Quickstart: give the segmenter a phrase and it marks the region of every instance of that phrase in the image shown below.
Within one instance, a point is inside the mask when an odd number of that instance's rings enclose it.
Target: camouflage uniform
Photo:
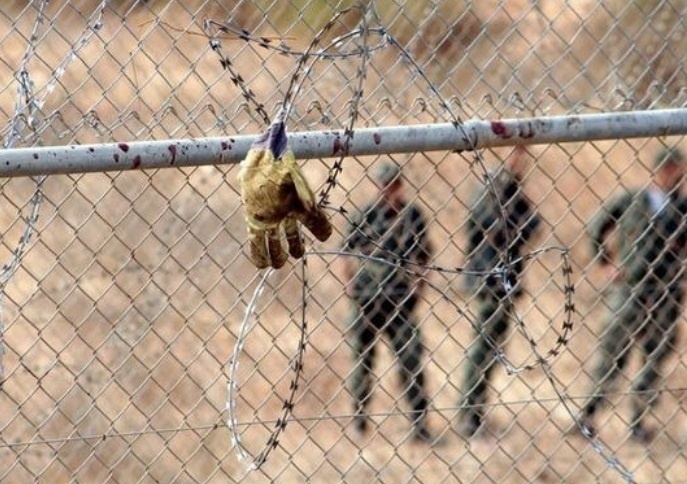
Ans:
[[[521,249],[534,233],[540,222],[540,218],[534,211],[531,202],[522,191],[520,180],[505,168],[492,176],[492,189],[487,184],[480,190],[474,203],[467,224],[468,238],[467,289],[475,293],[477,301],[477,316],[475,338],[468,350],[466,367],[461,386],[462,399],[460,417],[464,433],[470,436],[478,429],[482,422],[487,386],[495,364],[495,349],[504,342],[509,325],[509,292],[511,298],[520,296],[522,292],[519,277],[523,269],[523,261],[517,260],[511,264],[503,265],[507,261],[519,258]],[[476,273],[492,271],[500,266],[506,267],[505,271],[484,276]],[[494,194],[498,194],[499,204]]]
[[[371,374],[375,356],[375,344],[380,331],[387,335],[399,360],[401,382],[413,412],[413,422],[422,428],[428,404],[422,362],[423,348],[419,331],[411,314],[419,301],[416,293],[417,281],[411,275],[394,264],[394,257],[390,254],[422,264],[429,262],[431,251],[424,217],[415,205],[407,204],[398,212],[382,200],[365,208],[352,224],[344,244],[344,250],[392,261],[391,265],[364,258],[353,282],[353,314],[350,331],[356,364],[351,375],[351,389],[355,399],[355,411],[358,418],[357,423],[364,431],[365,425],[365,408],[371,397],[372,383]]]
[[[632,346],[638,343],[643,351],[642,366],[632,385],[633,396],[631,426],[633,433],[642,432],[641,420],[658,396],[655,390],[660,374],[660,367],[675,346],[678,334],[677,323],[682,310],[683,292],[681,285],[684,274],[683,263],[687,255],[687,199],[675,191],[659,203],[652,203],[652,188],[647,188],[636,192],[623,194],[607,203],[592,224],[590,233],[594,254],[601,254],[600,264],[610,263],[605,253],[604,242],[609,232],[615,227],[614,237],[617,241],[617,260],[623,278],[614,285],[610,305],[610,317],[600,343],[601,354],[593,374],[595,388],[592,396],[583,408],[583,419],[591,417],[625,366]]]

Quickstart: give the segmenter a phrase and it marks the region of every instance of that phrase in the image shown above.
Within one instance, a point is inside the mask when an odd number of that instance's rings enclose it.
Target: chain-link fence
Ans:
[[[0,396],[0,478],[4,482],[300,482],[304,481],[457,482],[685,482],[687,462],[685,341],[680,337],[685,201],[665,194],[681,165],[666,175],[653,159],[665,148],[685,148],[682,136],[638,137],[684,132],[686,2],[681,0],[583,1],[376,1],[364,6],[330,0],[276,2],[205,0],[5,1],[0,8],[0,109],[5,120],[0,243],[3,384]],[[316,132],[327,140],[316,157],[300,164],[330,218],[335,234],[326,242],[307,240],[306,264],[293,260],[277,271],[257,271],[249,260],[235,151],[247,135],[259,135],[284,103],[290,81],[301,74],[286,123],[290,132]],[[356,288],[347,278],[375,260],[372,231],[356,247],[351,224],[380,194],[378,168],[389,160],[402,169],[404,199],[422,215],[429,259],[376,261],[418,288],[411,318],[402,312],[407,300],[355,320]],[[473,261],[483,246],[499,244],[485,226],[481,241],[474,238],[488,209],[470,212],[481,186],[484,200],[497,199],[501,167],[517,143],[529,144],[517,194],[531,208],[513,213],[513,193],[497,203],[494,228],[502,222],[509,246],[483,267]],[[336,159],[368,133],[372,146],[388,147],[375,128],[425,125],[415,148]],[[422,143],[447,122],[459,138],[453,149],[422,148]],[[608,123],[624,120],[613,135],[574,131],[597,114]],[[369,389],[361,393],[361,367],[370,363],[368,341],[377,342]],[[528,238],[512,216],[540,220]],[[543,142],[553,116],[563,134],[556,142]],[[485,119],[491,140],[463,127]],[[363,345],[361,320],[370,328],[386,316]],[[386,295],[393,283],[366,283]],[[196,161],[188,153],[206,148],[211,155]],[[312,55],[301,70],[297,64],[310,47]],[[394,325],[414,330],[401,338]],[[596,405],[595,395],[605,395],[607,405]],[[478,384],[466,386],[471,369]],[[397,237],[418,231],[413,224]],[[618,369],[614,385],[605,377]]]

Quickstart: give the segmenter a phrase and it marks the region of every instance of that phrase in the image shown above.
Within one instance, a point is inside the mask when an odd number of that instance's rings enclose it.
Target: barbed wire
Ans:
[[[54,138],[60,140],[73,137],[76,132],[87,130],[94,132],[98,139],[113,139],[117,130],[126,127],[129,134],[134,137],[146,135],[171,118],[181,123],[178,130],[187,129],[209,113],[214,117],[214,129],[224,132],[228,124],[226,119],[245,113],[258,123],[263,116],[257,115],[249,102],[245,101],[229,108],[221,104],[206,103],[189,109],[183,116],[173,104],[167,103],[153,113],[142,113],[134,108],[123,109],[104,120],[96,110],[90,110],[83,113],[77,119],[67,122],[61,110],[57,109],[33,121],[37,135],[42,135],[49,130]],[[548,87],[537,96],[529,96],[527,100],[516,94],[498,97],[488,93],[480,96],[474,101],[461,100],[454,96],[445,98],[452,109],[458,109],[475,117],[493,117],[514,116],[521,112],[534,113],[544,116],[560,111],[568,113],[597,112],[607,112],[607,107],[580,101],[569,103],[553,89]],[[428,115],[435,121],[443,119],[441,113],[436,111],[431,97],[416,96],[409,104],[417,111],[412,113]],[[300,120],[314,112],[321,113],[321,118],[317,122],[330,126],[333,115],[315,99],[305,108]],[[388,114],[399,117],[394,108],[399,101],[382,95],[371,110],[376,115]],[[628,93],[616,88],[615,93],[619,100],[612,107],[612,111],[631,110],[639,106]],[[687,88],[683,88],[680,95],[674,99],[673,107],[687,107]],[[5,129],[5,133],[0,135],[0,141],[5,146],[12,135],[11,129]],[[280,100],[268,108],[264,106],[265,112],[278,112],[282,105]],[[28,118],[22,112],[13,118],[28,126]],[[133,122],[141,124],[140,130],[132,130],[131,126]],[[55,125],[59,122],[65,127],[61,129]],[[525,103],[525,108],[519,103]]]
[[[568,260],[568,250],[562,249],[561,254],[563,259],[564,291],[566,299],[564,307],[565,319],[555,346],[545,355],[539,355],[534,338],[528,331],[524,321],[517,313],[509,290],[503,303],[510,307],[518,329],[528,342],[537,358],[535,363],[517,367],[511,364],[500,346],[489,337],[485,339],[495,352],[497,361],[504,365],[508,373],[512,374],[546,365],[548,359],[556,356],[567,345],[572,328],[572,315],[574,311],[572,296],[574,289],[571,279],[572,269]],[[361,36],[365,43],[370,32],[382,35],[387,43],[394,46],[421,77],[452,121],[457,130],[461,131],[467,143],[473,147],[474,159],[484,173],[487,185],[495,200],[502,219],[506,219],[504,203],[497,192],[492,178],[478,150],[474,149],[476,140],[472,140],[463,128],[460,120],[410,54],[384,28],[378,27],[371,31],[366,20],[371,17],[379,21],[374,10],[374,2],[362,11],[362,29],[353,31],[350,38]],[[342,172],[342,161],[346,153],[347,141],[352,137],[358,102],[362,99],[362,87],[365,77],[365,64],[369,54],[364,43],[362,51],[368,53],[362,56],[361,67],[356,74],[357,84],[351,104],[350,126],[344,131],[344,140],[339,159],[333,164],[319,203],[326,206],[329,192],[336,186],[337,176]],[[343,10],[334,15],[313,40],[306,51],[300,54],[295,73],[290,79],[280,114],[286,118],[292,102],[308,72],[306,65],[314,48],[319,44],[323,35],[334,26],[337,20],[354,8]],[[221,66],[230,72],[232,82],[238,86],[247,102],[253,106],[265,124],[269,123],[269,117],[253,91],[249,89],[229,59],[221,53],[221,44],[215,39],[211,39],[211,49],[220,55]],[[266,459],[270,451],[278,442],[277,435],[283,431],[294,403],[292,395],[285,400],[283,418],[279,419],[264,448],[252,462],[253,468],[258,468]],[[509,269],[515,263],[508,254],[501,254],[501,268],[496,270],[506,281]],[[242,31],[241,38],[247,41],[258,39],[261,47],[270,48],[270,43],[261,38]],[[387,254],[392,260],[391,265],[406,265],[413,262],[393,254]],[[595,448],[614,468],[618,466],[615,459],[606,456],[603,445],[599,443]],[[303,272],[303,308],[306,303],[307,273]],[[548,380],[558,394],[562,395],[549,371],[545,371]],[[240,438],[235,438],[234,444],[238,446],[242,459],[247,456],[240,442]],[[424,271],[447,271],[435,266],[418,266]],[[230,377],[235,376],[237,355],[235,350]],[[297,349],[296,361],[301,363],[304,345]],[[255,309],[249,305],[242,329]],[[265,278],[254,292],[254,298],[263,290]],[[296,363],[295,381],[299,378],[298,372],[302,369],[302,364]],[[473,325],[482,336],[486,336],[482,327]],[[231,414],[236,408],[230,401],[227,406]],[[240,336],[234,348],[241,348],[243,342]],[[206,23],[206,31],[209,26],[222,27],[219,23]],[[235,419],[232,414],[229,419],[230,425],[234,429]],[[301,326],[303,335],[305,329],[305,312]],[[543,251],[528,254],[529,260]],[[280,51],[285,54],[292,51],[281,47]],[[483,272],[479,275],[491,275],[493,271]],[[576,415],[566,406],[574,420]],[[297,385],[294,380],[291,385],[292,391]],[[235,382],[230,384],[233,396]],[[622,474],[626,476],[623,467],[619,466]],[[302,261],[305,269],[307,257]],[[227,34],[230,29],[220,29]],[[336,39],[331,45],[338,45]],[[342,208],[338,212],[346,214]]]
[[[205,30],[210,31],[211,27],[226,34],[232,33],[247,42],[257,42],[259,46],[268,49],[273,48],[283,54],[296,55],[298,59],[294,73],[291,77],[278,116],[286,120],[292,104],[309,72],[308,62],[312,56],[314,62],[328,58],[323,53],[340,44],[340,39],[362,38],[362,50],[353,50],[345,54],[348,58],[357,52],[361,59],[360,67],[356,73],[356,84],[350,104],[349,123],[343,133],[344,140],[337,152],[339,158],[333,163],[321,194],[319,206],[327,206],[330,192],[336,185],[353,131],[366,73],[365,68],[370,52],[366,48],[368,35],[373,34],[381,36],[385,44],[395,47],[413,70],[423,81],[472,151],[474,163],[480,167],[487,187],[496,204],[501,220],[507,220],[504,203],[480,152],[476,147],[478,140],[472,139],[464,128],[461,120],[412,56],[382,25],[373,2],[365,6],[361,5],[338,11],[315,36],[306,50],[297,54],[283,43],[276,47],[264,37],[255,35],[245,30],[236,31],[225,24],[210,21],[205,23]],[[564,318],[561,331],[553,347],[545,355],[539,352],[536,341],[515,308],[512,292],[508,289],[502,301],[516,321],[516,327],[529,344],[535,357],[535,362],[517,367],[510,362],[500,345],[487,335],[484,328],[477,324],[472,325],[491,347],[495,354],[495,358],[511,375],[541,367],[549,383],[584,436],[590,440],[596,452],[627,481],[632,481],[632,473],[623,466],[610,450],[578,420],[574,411],[567,403],[565,392],[560,389],[554,375],[549,371],[550,359],[556,357],[568,343],[573,329],[573,315],[575,311],[573,300],[574,289],[568,249],[563,248],[544,248],[526,255],[521,260],[530,260],[547,251],[556,250],[561,253],[564,282]],[[251,462],[251,467],[256,470],[265,462],[270,452],[278,443],[278,436],[284,430],[293,410],[295,391],[303,366],[304,343],[298,347],[293,366],[294,375],[289,396],[284,400],[282,417],[277,420],[265,446]],[[211,36],[209,45],[220,58],[220,65],[230,73],[231,80],[240,90],[244,98],[267,126],[271,121],[263,105],[228,58],[222,53],[220,40]],[[361,27],[335,40],[328,46],[314,54],[314,49],[320,44],[324,36],[342,16],[354,10],[361,10]],[[244,329],[255,310],[255,305],[266,281],[266,276],[257,287],[249,305],[236,343],[230,370],[229,401],[238,389],[234,380],[238,354],[243,344]],[[464,272],[463,268],[449,269],[431,265],[415,264],[410,260],[385,250],[388,260],[383,262],[402,268],[411,264],[423,271],[452,272]],[[504,286],[508,287],[508,274],[516,262],[508,251],[500,251],[500,265],[494,270],[472,272],[482,276],[498,275],[503,278]],[[228,401],[229,425],[233,435],[233,443],[239,450],[240,459],[246,459],[249,453],[243,447],[235,426],[235,403]],[[301,342],[305,342],[307,291],[307,257],[302,257],[303,272]],[[510,247],[512,235],[506,230],[505,247]],[[357,256],[339,250],[339,256]],[[380,25],[374,28],[368,25],[372,20]],[[345,216],[346,210],[340,207],[338,213]],[[417,278],[423,274],[413,272]],[[376,245],[374,240],[367,241]]]
[[[281,418],[277,420],[262,450],[250,460],[251,469],[258,469],[266,461],[269,454],[278,444],[280,434],[284,431],[294,408],[296,394],[302,374],[307,330],[306,315],[308,283],[307,274],[307,258],[303,257],[301,263],[303,278],[302,298],[301,302],[302,316],[300,327],[300,342],[292,363],[293,375],[289,394],[283,401]],[[314,37],[305,51],[296,54],[297,62],[276,118],[276,122],[287,123],[293,103],[299,93],[311,67],[307,64],[324,58],[322,54],[340,43],[339,37],[330,44],[315,52],[327,33],[335,26],[339,19],[351,12],[358,10],[365,11],[361,5],[337,12]],[[369,52],[367,48],[367,27],[364,19],[360,31],[350,37],[361,36],[363,44],[359,56],[361,64],[358,73],[358,84],[350,102],[349,122],[344,131],[341,146],[337,153],[339,157],[330,170],[326,188],[322,191],[318,205],[322,206],[327,203],[329,190],[335,186],[337,177],[341,170],[342,162],[348,151],[358,113],[358,105],[362,97],[362,92]],[[229,414],[228,421],[232,437],[232,445],[238,449],[240,460],[249,460],[249,451],[243,446],[240,435],[236,430],[234,393],[238,392],[238,384],[236,380],[238,356],[247,332],[246,327],[251,316],[254,312],[257,298],[262,292],[271,270],[269,270],[258,285],[247,308],[235,346],[229,370],[230,379],[227,406]],[[230,73],[231,81],[238,86],[245,100],[253,106],[267,128],[273,122],[253,91],[245,83],[242,76],[234,67],[229,58],[222,53],[221,42],[215,37],[210,37],[210,47],[219,57],[221,66]],[[219,23],[209,21],[205,23],[205,31],[210,31],[213,26],[223,32],[229,31]],[[259,46],[268,47],[269,43],[264,41],[264,37],[260,37]],[[255,37],[243,33],[241,39],[249,41]]]
[[[37,93],[30,74],[29,63],[35,57],[40,28],[45,23],[45,10],[49,0],[42,0],[38,6],[36,16],[17,75],[18,86],[17,91],[18,97],[13,115],[6,130],[4,149],[12,148],[18,141],[35,146],[41,146],[43,143],[39,132],[41,123],[42,108],[62,76],[64,75],[70,62],[77,58],[78,51],[86,46],[94,34],[103,27],[102,20],[108,0],[103,0],[87,23],[88,28],[82,31],[76,42],[72,44],[70,52],[65,56],[52,73],[46,85]],[[34,177],[35,189],[28,203],[29,209],[24,228],[16,246],[11,252],[10,259],[0,269],[0,389],[4,381],[4,315],[3,305],[7,286],[20,265],[37,227],[43,195],[43,185],[47,176]],[[32,137],[30,140],[23,140],[24,132],[28,129]]]
[[[249,468],[253,470],[259,469],[266,460],[269,454],[279,444],[279,435],[283,432],[292,413],[297,392],[302,378],[303,358],[306,347],[307,330],[306,317],[306,298],[301,302],[302,322],[300,327],[298,347],[296,354],[291,364],[294,376],[289,386],[289,394],[283,401],[281,417],[273,422],[274,427],[263,448],[256,456],[252,456],[242,444],[241,435],[237,430],[239,426],[236,416],[236,395],[239,390],[237,375],[238,376],[239,358],[245,340],[253,325],[249,327],[250,319],[255,313],[258,299],[264,290],[267,281],[274,271],[272,268],[266,271],[255,289],[242,321],[229,365],[229,377],[226,407],[228,415],[228,425],[231,435],[232,447],[236,448],[239,455],[239,460],[249,462]],[[304,280],[306,272],[306,264],[301,264]]]

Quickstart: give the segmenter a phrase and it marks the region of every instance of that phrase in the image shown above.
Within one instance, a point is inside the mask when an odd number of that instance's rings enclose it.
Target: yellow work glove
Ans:
[[[287,241],[289,254],[295,258],[301,258],[304,253],[303,242],[298,223],[305,225],[319,241],[326,241],[332,233],[332,227],[324,212],[317,206],[314,195],[297,164],[293,153],[287,146],[286,128],[283,121],[275,121],[269,128],[252,146],[242,163],[238,178],[240,184],[250,247],[250,258],[254,265],[261,269],[270,266],[278,269],[284,265],[288,257],[283,251],[281,226]]]

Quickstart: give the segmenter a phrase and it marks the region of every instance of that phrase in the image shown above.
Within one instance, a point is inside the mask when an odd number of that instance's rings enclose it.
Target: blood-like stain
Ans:
[[[177,151],[177,147],[173,144],[168,146],[168,149],[171,155],[170,165],[172,165],[175,163],[176,159]]]
[[[503,138],[509,138],[511,137],[506,126],[503,122],[499,121],[491,121],[491,129],[494,134]]]
[[[339,137],[338,136],[334,139],[333,144],[333,149],[332,154],[335,155],[343,150],[343,146]]]

